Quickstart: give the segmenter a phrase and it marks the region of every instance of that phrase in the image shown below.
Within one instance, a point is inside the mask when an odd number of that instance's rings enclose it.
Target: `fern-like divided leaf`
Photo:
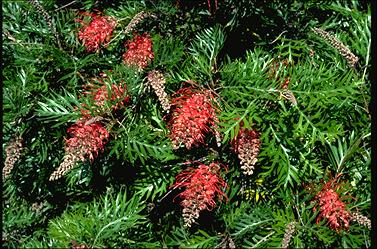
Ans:
[[[168,70],[171,69],[178,64],[183,55],[184,51],[184,45],[182,41],[170,37],[168,38],[157,37],[153,37],[153,48],[155,56],[154,61],[153,59],[153,64],[156,68],[158,66],[163,66],[167,68]]]
[[[146,166],[140,174],[141,178],[135,181],[134,187],[137,192],[145,199],[149,199],[149,198],[153,201],[160,197],[164,194],[166,196],[172,192],[166,192],[173,183],[176,175],[171,172],[164,172],[162,171],[156,172],[156,170],[150,166]]]
[[[36,227],[44,221],[46,217],[43,214],[49,207],[43,203],[41,208],[37,210],[32,208],[32,204],[21,198],[16,192],[16,188],[8,182],[5,182],[3,186],[3,210],[2,217],[4,224],[2,230],[2,242],[3,248],[21,248],[20,244],[25,244],[30,239],[31,235]]]
[[[52,94],[50,99],[46,98],[44,102],[39,102],[39,107],[36,111],[41,120],[47,123],[54,122],[53,127],[58,126],[65,123],[74,121],[78,118],[80,114],[74,108],[81,105],[76,98],[74,94],[64,91],[64,96],[57,94]]]
[[[190,234],[186,229],[182,228],[175,228],[172,232],[171,234],[166,237],[167,245],[171,247],[181,246],[183,248],[216,248],[216,244],[217,246],[221,240],[220,236],[216,235],[212,236],[206,232],[200,229],[196,232],[194,234]]]
[[[253,119],[261,122],[258,116],[254,115],[256,107],[256,105],[254,105],[254,101],[251,101],[246,109],[239,108],[235,107],[233,108],[228,108],[233,111],[228,111],[222,112],[219,118],[220,122],[219,124],[220,130],[224,136],[223,141],[224,144],[237,137],[242,122],[242,127],[249,129],[253,124]]]
[[[120,135],[122,139],[118,139],[112,142],[115,144],[112,148],[110,155],[111,154],[115,153],[118,158],[125,158],[133,163],[139,160],[143,163],[147,160],[152,158],[161,161],[166,161],[176,158],[172,151],[172,148],[169,140],[165,137],[161,136],[160,132],[153,132],[147,127],[138,126],[131,130],[122,129],[122,133]]]
[[[348,144],[345,137],[344,136],[341,140],[340,137],[337,141],[337,145],[339,146],[336,146],[329,144],[331,153],[330,154],[330,159],[332,162],[335,168],[337,173],[341,173],[343,169],[346,162],[350,157],[358,148],[359,144],[360,144],[363,137],[357,138],[356,140],[354,131],[353,130],[349,137],[350,142]]]
[[[282,141],[278,136],[275,130],[270,125],[270,130],[272,134],[272,138],[268,144],[267,143],[268,148],[262,149],[262,152],[260,153],[260,157],[264,157],[266,154],[271,159],[271,163],[269,166],[263,167],[269,170],[263,172],[262,175],[267,177],[273,174],[277,174],[275,180],[273,180],[277,182],[277,187],[282,186],[286,187],[288,186],[293,187],[300,182],[299,172],[297,162],[293,156],[292,158],[293,151],[289,147],[293,147],[291,144],[288,148],[288,142]]]
[[[19,69],[21,70],[17,71],[17,78],[12,80],[8,79],[7,75],[4,74],[4,77],[3,100],[4,115],[3,117],[5,122],[11,122],[24,115],[28,113],[32,106],[32,101],[30,97],[32,90],[36,90],[30,86],[28,72],[23,69]]]
[[[289,63],[294,63],[304,55],[309,53],[309,50],[305,40],[293,40],[284,38],[280,38],[281,44],[277,45],[276,48],[281,58],[287,58]]]
[[[270,236],[275,232],[271,230],[271,225],[273,221],[271,214],[267,209],[262,208],[250,205],[250,203],[242,203],[240,207],[235,207],[228,213],[224,216],[224,220],[230,233],[229,236],[234,241],[237,246],[241,246],[247,248],[260,246],[263,247],[263,246]]]
[[[207,29],[196,35],[196,36],[189,48],[189,57],[183,64],[183,68],[181,64],[175,77],[182,81],[194,80],[194,81],[206,83],[213,82],[213,74],[218,71],[217,58],[218,55],[225,42],[225,35],[219,25],[212,28]]]
[[[233,237],[238,238],[246,234],[254,231],[259,229],[273,220],[269,215],[269,214],[259,209],[255,209],[250,213],[241,213],[239,217],[235,218],[234,224],[230,224],[230,229],[231,227],[233,231],[231,234]]]
[[[217,56],[225,41],[225,35],[219,25],[213,28],[207,29],[201,33],[197,35],[195,40],[193,41],[191,46],[189,50],[200,71],[210,76],[215,69]]]
[[[128,237],[133,233],[131,229],[135,229],[145,223],[145,217],[139,214],[145,207],[144,203],[140,200],[140,196],[135,195],[129,200],[124,189],[114,196],[108,192],[104,197],[89,204],[77,204],[67,211],[60,217],[50,221],[48,234],[58,242],[53,247],[67,247],[71,241],[76,241],[80,243],[84,243],[94,248],[110,246],[113,247],[136,244],[138,242]]]
[[[198,235],[192,236],[184,245],[184,247],[189,248],[213,248],[220,240],[221,239],[217,236],[211,236],[207,233],[204,231],[199,229],[198,231]]]

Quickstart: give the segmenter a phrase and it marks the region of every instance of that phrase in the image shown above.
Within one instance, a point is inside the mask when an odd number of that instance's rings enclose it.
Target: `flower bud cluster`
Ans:
[[[146,67],[150,61],[154,58],[154,54],[152,48],[152,41],[149,35],[148,34],[144,34],[142,35],[136,35],[133,40],[127,42],[125,45],[127,47],[127,51],[123,54],[123,59],[125,64],[129,66],[135,66],[140,70]]]
[[[2,173],[3,180],[7,178],[10,174],[16,162],[21,156],[21,152],[23,148],[22,143],[22,138],[20,137],[16,137],[9,142],[5,150],[6,150],[6,157]]]
[[[73,136],[66,140],[65,154],[63,162],[60,165],[52,174],[49,179],[50,181],[58,179],[68,172],[69,170],[73,168],[78,161],[85,161],[87,157],[92,161],[97,156],[99,151],[103,150],[109,136],[108,131],[99,123],[86,124],[85,120],[80,120],[74,125],[68,128],[67,132]]]
[[[246,128],[241,128],[236,138],[232,142],[233,149],[237,154],[240,161],[241,167],[243,174],[248,175],[252,175],[254,171],[254,167],[257,161],[257,157],[259,153],[261,141],[260,142],[259,136],[260,136],[258,132],[254,130],[244,129]]]
[[[215,198],[217,196],[220,202],[225,195],[222,189],[226,187],[226,184],[219,174],[220,166],[218,163],[213,162],[208,166],[200,163],[198,168],[189,168],[176,176],[176,181],[173,187],[183,187],[186,189],[181,193],[178,196],[182,198],[181,206],[183,207],[183,217],[185,222],[185,226],[190,227],[199,216],[200,212],[203,210],[211,210],[216,205]]]
[[[80,244],[75,241],[71,241],[71,249],[85,249],[90,248],[84,243],[82,243]]]
[[[106,42],[110,41],[111,36],[116,25],[116,21],[110,17],[96,15],[98,14],[84,12],[82,15],[91,17],[91,23],[86,23],[80,19],[75,20],[79,22],[84,26],[78,31],[78,37],[82,42],[88,52],[91,52],[99,50],[100,46]]]
[[[353,213],[351,213],[350,219],[351,221],[355,221],[359,224],[363,226],[366,226],[370,231],[371,227],[371,220],[367,217],[357,212]]]
[[[133,31],[134,31],[135,27],[141,22],[145,19],[149,17],[156,18],[156,15],[152,13],[144,12],[146,11],[141,11],[132,18],[132,19],[126,27],[124,31],[127,34]]]
[[[282,248],[288,248],[289,243],[295,231],[295,222],[290,222],[287,226],[285,230],[284,238],[283,239],[282,244]]]
[[[54,25],[51,17],[41,4],[40,4],[38,0],[28,0],[28,2],[32,4],[36,9],[39,14],[44,18],[46,22],[58,43],[59,48],[61,48],[61,46],[59,36]]]
[[[40,213],[44,205],[44,204],[43,202],[37,203],[39,202],[36,202],[32,204],[31,209],[33,212]]]
[[[159,71],[155,70],[153,70],[148,74],[147,78],[149,83],[153,89],[157,96],[161,104],[163,109],[168,112],[170,109],[170,102],[168,96],[165,91],[165,85],[166,81],[164,77]]]
[[[210,91],[203,91],[201,92],[195,91],[190,87],[184,88],[177,91],[174,95],[182,95],[171,100],[171,103],[173,108],[172,112],[172,116],[168,124],[170,132],[170,137],[172,141],[174,150],[175,149],[179,148],[180,143],[182,143],[190,150],[193,145],[204,144],[204,140],[206,133],[211,132],[218,136],[218,134],[214,129],[218,120],[216,114],[216,110],[213,103],[214,98]]]
[[[335,36],[324,30],[319,28],[312,28],[312,31],[323,38],[326,42],[330,43],[340,54],[342,56],[347,60],[349,67],[355,67],[356,63],[360,60],[359,59],[356,55],[352,53],[350,49],[345,45],[337,38]]]
[[[231,237],[228,237],[226,242],[228,243],[224,243],[222,247],[220,247],[225,249],[226,248],[235,249],[236,247],[235,243],[234,242]]]

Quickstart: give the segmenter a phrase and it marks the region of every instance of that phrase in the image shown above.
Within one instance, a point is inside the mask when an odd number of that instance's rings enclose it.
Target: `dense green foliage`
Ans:
[[[288,1],[260,1],[238,0],[208,1],[138,0],[116,1],[59,1],[48,0],[39,2],[51,17],[58,36],[54,35],[42,14],[29,1],[3,1],[3,154],[14,136],[22,136],[23,149],[9,177],[3,181],[3,245],[10,248],[26,248],[69,247],[76,243],[95,248],[114,247],[158,248],[179,246],[184,248],[205,247],[269,248],[281,247],[287,225],[294,221],[297,226],[288,245],[301,248],[370,247],[370,229],[354,221],[350,222],[349,229],[332,230],[324,220],[316,222],[319,210],[314,211],[314,198],[325,182],[337,179],[340,186],[338,193],[349,211],[371,216],[371,145],[370,88],[371,11],[369,5],[355,1]],[[219,106],[218,126],[221,136],[221,146],[217,147],[215,137],[207,135],[206,146],[174,150],[171,143],[165,114],[156,95],[147,82],[147,74],[154,68],[163,73],[166,79],[165,90],[169,97],[188,82],[214,92]],[[50,176],[63,160],[67,129],[82,117],[78,106],[86,106],[90,113],[96,112],[94,101],[83,91],[83,86],[105,71],[111,83],[126,82],[130,104],[111,112],[103,112],[110,135],[109,142],[93,161],[81,162],[60,179],[49,182]],[[176,175],[191,165],[185,162],[196,160],[208,164],[214,160],[228,166],[221,174],[228,186],[223,190],[229,198],[210,211],[202,211],[196,223],[190,229],[183,226],[182,209],[175,198],[181,190],[172,188]],[[81,25],[75,20],[82,11],[92,12],[96,11],[116,19],[117,23],[108,46],[89,54],[76,36]],[[232,152],[231,143],[243,127],[257,130],[260,134],[260,152],[253,175],[243,175],[236,155]],[[149,33],[153,43],[154,58],[146,68],[138,70],[123,63],[124,42],[143,32]],[[350,67],[340,52],[310,30],[315,27],[330,31],[360,59],[355,67]],[[137,25],[133,33],[123,32],[133,17],[142,11],[154,14],[153,18],[146,18]],[[288,82],[288,89],[282,89],[283,82]],[[104,106],[112,106],[110,100]]]

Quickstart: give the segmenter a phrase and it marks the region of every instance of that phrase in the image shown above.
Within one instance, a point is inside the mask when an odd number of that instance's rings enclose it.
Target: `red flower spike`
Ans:
[[[123,54],[123,59],[125,64],[129,66],[135,66],[141,69],[145,68],[152,59],[154,58],[154,54],[152,48],[152,41],[149,35],[148,34],[145,34],[141,35],[136,35],[133,40],[129,41],[125,44],[128,50]]]
[[[328,182],[323,186],[321,191],[314,197],[318,201],[319,207],[319,215],[316,220],[317,225],[323,218],[327,219],[329,225],[331,229],[338,231],[341,229],[349,229],[349,222],[351,218],[350,213],[346,209],[346,205],[340,199],[338,194],[335,190],[338,186],[332,187],[334,180]],[[317,210],[314,206],[313,210],[314,212]]]
[[[183,187],[186,189],[176,197],[182,197],[181,205],[183,208],[183,215],[186,226],[190,227],[195,220],[199,217],[199,213],[203,210],[212,210],[216,205],[214,198],[217,197],[221,201],[223,197],[227,198],[222,189],[227,186],[226,182],[219,176],[220,165],[213,162],[209,166],[199,163],[199,167],[196,169],[191,167],[177,175],[175,184],[172,186],[175,188]]]
[[[89,157],[91,161],[97,156],[99,151],[104,149],[104,145],[105,145],[109,136],[108,132],[102,125],[98,123],[93,123],[86,126],[84,121],[79,121],[74,125],[68,128],[67,132],[71,134],[73,137],[66,140],[66,151],[69,153],[78,153],[81,161],[85,161],[85,157]]]
[[[79,22],[84,26],[78,31],[78,37],[82,42],[88,52],[91,52],[99,50],[101,44],[109,41],[116,25],[116,21],[110,17],[95,15],[97,14],[84,12],[80,14],[83,16],[90,16],[92,21],[88,24],[79,19],[75,20]]]
[[[91,84],[88,84],[84,87],[88,90],[84,94],[92,95],[95,103],[98,107],[104,107],[105,103],[105,101],[113,101],[117,102],[111,108],[115,110],[119,108],[123,105],[127,105],[130,101],[130,97],[129,96],[125,96],[127,91],[126,86],[122,86],[114,84],[111,85],[110,89],[102,79],[95,79],[102,85],[100,86],[95,86]],[[110,97],[109,95],[110,92]]]
[[[125,93],[125,88],[123,88],[112,83],[111,88],[111,97],[108,96],[108,90],[106,85],[103,86],[97,89],[93,94],[93,98],[95,101],[96,105],[100,106],[104,106],[105,100],[111,100],[113,101],[118,100],[123,98],[123,101],[120,102],[113,106],[114,109],[118,109],[122,104],[130,102],[129,101],[129,97],[124,97]]]
[[[174,95],[182,95],[171,100],[171,102],[173,109],[171,113],[171,118],[168,124],[170,132],[170,137],[172,141],[174,149],[177,149],[182,142],[185,145],[187,149],[191,149],[192,145],[204,144],[205,133],[211,132],[215,134],[216,138],[218,138],[219,134],[214,128],[216,127],[218,121],[215,108],[212,101],[214,98],[210,91],[196,92],[190,87],[179,89]]]
[[[81,118],[76,124],[68,128],[67,132],[73,136],[72,138],[66,139],[65,154],[63,162],[60,165],[51,175],[49,179],[51,181],[61,178],[64,175],[74,167],[78,161],[85,161],[88,157],[92,162],[100,150],[103,150],[109,136],[108,132],[101,124],[97,123],[86,124],[86,118]]]

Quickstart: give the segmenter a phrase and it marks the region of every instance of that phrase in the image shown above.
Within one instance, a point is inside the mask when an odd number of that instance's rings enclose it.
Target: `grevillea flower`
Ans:
[[[116,25],[116,21],[113,18],[105,16],[100,16],[96,14],[84,12],[80,15],[85,16],[91,16],[91,23],[86,23],[80,19],[75,20],[79,22],[84,26],[78,31],[78,38],[82,41],[84,46],[85,46],[87,51],[90,52],[97,51],[101,45],[110,40],[111,36]]]
[[[195,91],[190,87],[186,88],[183,88],[177,91],[174,95],[181,95],[171,100],[172,107],[173,107],[170,120],[169,119],[168,127],[170,131],[170,137],[172,141],[174,149],[177,149],[182,142],[185,145],[187,149],[191,149],[192,145],[204,144],[204,140],[206,133],[211,132],[215,134],[216,138],[219,143],[219,132],[216,130],[218,119],[216,115],[216,110],[213,102],[214,98],[211,92],[207,90],[205,91]]]
[[[286,77],[282,85],[281,86],[282,89],[288,89],[288,88],[290,81],[290,77]]]
[[[237,136],[232,141],[232,145],[234,152],[238,155],[243,173],[247,175],[252,175],[253,173],[254,167],[257,161],[257,157],[259,153],[260,149],[260,145],[261,143],[259,138],[260,134],[257,131],[243,128],[241,128]]]
[[[49,180],[54,180],[59,178],[75,166],[78,161],[85,161],[88,157],[92,162],[97,155],[99,151],[103,151],[105,145],[109,136],[108,131],[99,123],[95,123],[87,124],[85,120],[81,119],[75,124],[69,128],[68,128],[67,132],[73,136],[67,140],[66,138],[65,156],[63,161],[57,170],[52,173]]]
[[[125,96],[126,90],[126,88],[115,84],[112,84],[110,90],[105,84],[94,91],[93,92],[93,98],[97,106],[104,106],[105,102],[110,100],[112,101],[116,101],[116,102],[112,107],[113,109],[117,109],[123,105],[128,104],[130,100],[130,96]],[[111,96],[109,96],[109,89],[111,93]]]
[[[318,201],[319,209],[320,207],[320,212],[316,220],[317,224],[324,218],[327,220],[330,227],[331,228],[337,231],[343,228],[348,229],[349,227],[349,221],[351,217],[350,214],[346,209],[345,203],[341,201],[338,194],[335,190],[336,190],[337,186],[333,186],[334,184],[334,180],[331,180],[323,185],[322,190],[316,195],[314,199]],[[312,211],[316,211],[316,207],[314,207]]]
[[[129,41],[127,41],[125,45],[127,49],[127,50],[123,55],[123,59],[126,65],[131,66],[135,66],[141,69],[145,68],[148,64],[154,57],[154,54],[152,48],[152,41],[149,35],[148,34],[145,34],[141,35],[136,35],[133,40]]]
[[[107,79],[103,73],[104,77],[94,80],[100,84],[88,84],[84,87],[86,90],[85,94],[92,95],[95,104],[99,107],[104,107],[106,101],[116,102],[112,105],[112,109],[116,110],[122,106],[128,104],[130,101],[130,97],[126,96],[127,92],[126,85],[122,86],[121,85],[111,84],[110,86],[106,84],[104,80]]]
[[[173,187],[176,188],[184,187],[186,189],[176,197],[182,197],[181,205],[183,208],[183,216],[186,226],[190,227],[194,221],[198,218],[201,211],[206,209],[211,210],[216,205],[215,198],[216,196],[221,201],[225,195],[222,189],[226,187],[226,183],[219,174],[220,166],[218,163],[212,162],[209,166],[199,163],[199,168],[189,168],[176,176],[176,181]]]
[[[68,128],[67,132],[71,134],[73,137],[66,140],[66,144],[68,151],[80,151],[80,159],[85,162],[85,157],[89,157],[90,160],[92,160],[97,156],[99,151],[104,149],[104,145],[106,144],[109,134],[107,130],[99,123],[86,124],[81,121]]]

